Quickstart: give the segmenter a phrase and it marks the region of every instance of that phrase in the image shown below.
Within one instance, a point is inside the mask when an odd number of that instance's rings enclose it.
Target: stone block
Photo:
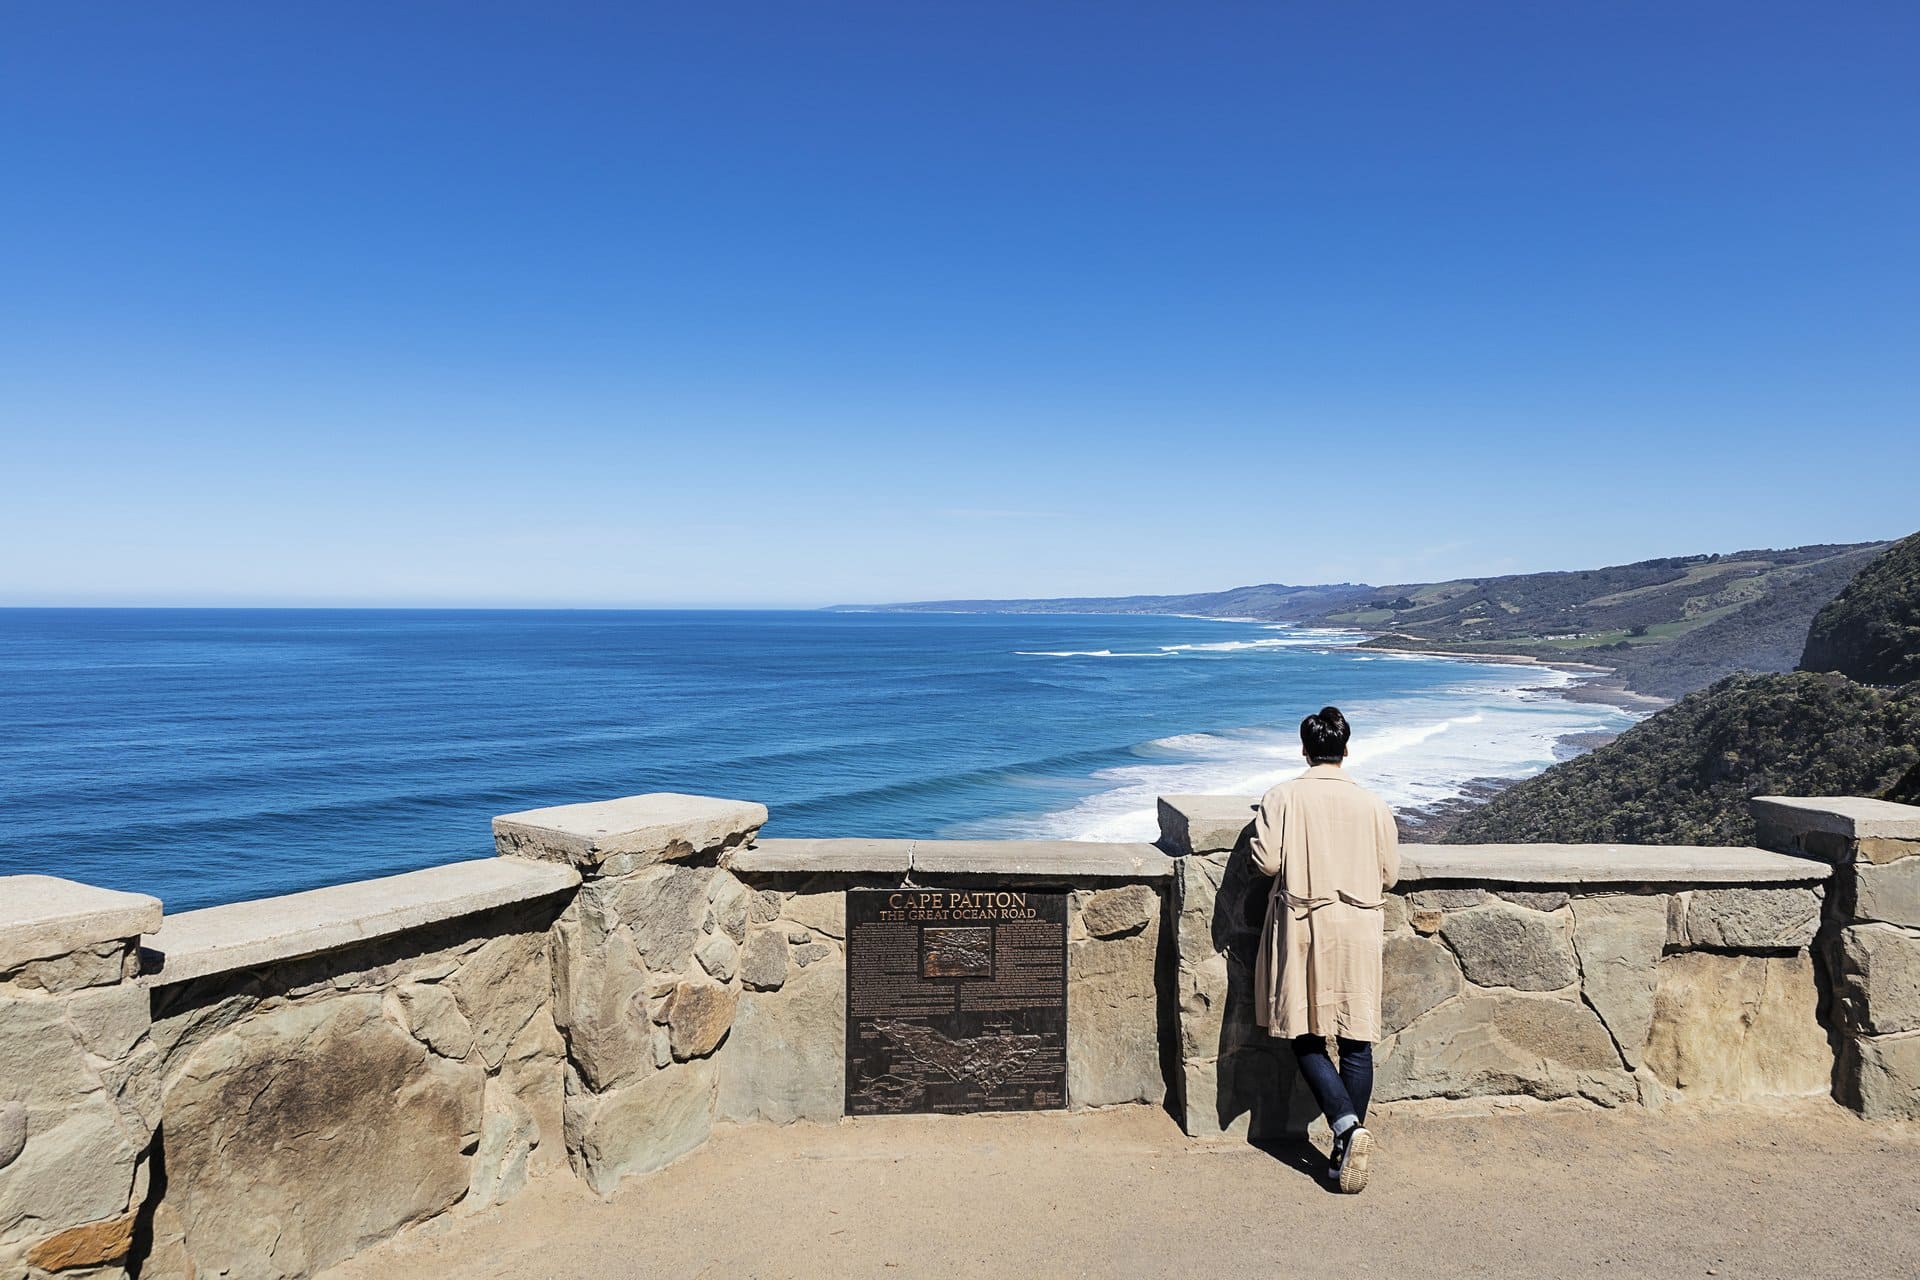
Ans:
[[[1853,853],[1857,861],[1875,864],[1885,864],[1920,855],[1920,839],[1863,838],[1854,842]]]
[[[749,991],[741,998],[720,1064],[718,1112],[722,1118],[738,1122],[763,1121],[784,1124],[799,1120],[830,1122],[844,1114],[846,1018],[845,970],[842,966],[821,964],[796,975],[776,990]]]
[[[844,939],[846,933],[845,892],[833,891],[818,893],[796,893],[788,896],[783,907],[784,916],[814,932],[836,939]]]
[[[1580,1097],[1610,1106],[1635,1098],[1636,1091],[1610,1036],[1593,1011],[1580,1003],[1543,996],[1475,994],[1449,1002],[1422,1016],[1391,1040],[1376,1070],[1376,1100],[1521,1095],[1544,1099]]]
[[[125,1261],[132,1247],[136,1217],[135,1213],[127,1213],[111,1219],[86,1224],[61,1231],[38,1242],[27,1251],[26,1262],[48,1273],[116,1265]]]
[[[1228,855],[1216,855],[1197,855],[1180,859],[1176,864],[1175,876],[1176,934],[1177,951],[1183,961],[1194,960],[1225,949],[1225,940],[1216,938],[1214,922]]]
[[[533,1152],[541,1138],[540,1126],[531,1107],[496,1078],[485,1083],[480,1142],[474,1156],[467,1196],[460,1206],[466,1212],[476,1212],[506,1201],[525,1187]]]
[[[754,897],[753,891],[729,874],[715,877],[709,887],[709,897],[711,908],[717,927],[735,944],[743,943]]]
[[[1452,952],[1438,941],[1427,937],[1399,934],[1386,937],[1383,949],[1384,982],[1381,1013],[1383,1035],[1390,1035],[1401,1030],[1431,1009],[1460,993],[1463,988],[1462,974]]]
[[[1565,918],[1496,902],[1486,905],[1448,913],[1440,927],[1440,936],[1457,955],[1468,980],[1482,987],[1507,987],[1531,992],[1562,989],[1578,980],[1578,968]]]
[[[734,977],[738,963],[739,950],[723,931],[706,936],[696,948],[696,958],[702,969],[719,982],[728,982]]]
[[[717,872],[711,868],[663,865],[644,868],[617,881],[608,896],[614,914],[630,934],[641,958],[654,971],[685,972],[690,967],[709,907],[707,892]]]
[[[1136,927],[1132,932],[1105,939],[1096,937],[1070,944],[1068,951],[1068,998],[1067,1103],[1074,1108],[1161,1101],[1166,1089],[1160,1063],[1156,982],[1157,930]],[[1149,894],[1153,917],[1157,917],[1158,898]]]
[[[786,980],[790,955],[790,946],[783,932],[776,928],[764,928],[750,934],[743,951],[740,975],[745,986],[751,990],[777,990]]]
[[[400,1228],[444,1211],[469,1190],[472,1149],[480,1137],[484,1071],[437,1057],[382,1015],[380,995],[368,993],[269,1007],[200,1045],[168,1086],[163,1100],[169,1200],[182,1219],[186,1248],[202,1274],[276,1278],[305,1276],[383,1239]]]
[[[1822,895],[1811,887],[1779,886],[1698,889],[1679,896],[1677,901],[1684,904],[1678,933],[1669,940],[1681,947],[1717,947],[1733,949],[1799,949],[1810,944],[1819,925]]]
[[[1920,858],[1906,858],[1883,864],[1859,864],[1854,869],[1854,883],[1851,909],[1854,919],[1920,927]]]
[[[540,1166],[564,1160],[564,1083],[566,1067],[566,1045],[548,1013],[543,1010],[527,1023],[508,1048],[497,1077],[531,1112],[539,1135],[534,1144],[534,1162]]]
[[[1575,947],[1581,970],[1583,995],[1603,1021],[1628,1066],[1638,1068],[1652,1024],[1657,968],[1667,941],[1669,928],[1667,896],[1620,894],[1577,898],[1572,901]]]
[[[600,1094],[577,1091],[570,1080],[566,1108],[568,1147],[577,1171],[598,1194],[610,1194],[623,1177],[657,1170],[700,1145],[711,1132],[718,1070],[716,1060],[710,1057],[667,1067],[619,1089]]]
[[[1447,888],[1418,890],[1408,894],[1409,905],[1415,910],[1462,910],[1482,905],[1489,900],[1489,892],[1480,888]]]
[[[115,940],[82,947],[59,956],[27,961],[10,972],[0,972],[0,989],[10,986],[20,990],[61,994],[119,984],[133,973],[132,950],[127,941]]]
[[[449,990],[437,984],[403,983],[394,989],[391,998],[397,1015],[395,1019],[420,1041],[442,1057],[458,1060],[465,1058],[473,1045],[474,1031]]]
[[[67,1013],[67,1001],[34,996],[15,999],[0,997],[0,1154],[9,1157],[0,1161],[0,1241],[111,1219],[125,1212],[139,1159],[148,1142],[154,1118],[111,1090]]]
[[[24,1104],[16,1100],[0,1101],[0,1170],[10,1166],[24,1148],[27,1134],[27,1110]]]
[[[685,980],[676,984],[668,998],[665,1011],[672,1056],[681,1061],[710,1055],[725,1037],[732,1023],[739,996],[736,988],[702,980]]]
[[[1665,956],[1657,967],[1653,1021],[1643,1060],[1665,1086],[1698,1096],[1737,1099],[1818,1094],[1828,1090],[1834,1062],[1825,1031],[1817,1020],[1818,993],[1813,963],[1806,952],[1785,956],[1735,955],[1696,951]]]
[[[1150,885],[1137,884],[1096,891],[1087,898],[1081,913],[1082,924],[1088,934],[1095,938],[1109,938],[1140,931],[1159,918],[1159,896]]]
[[[1542,912],[1552,912],[1568,905],[1571,896],[1568,892],[1556,890],[1530,891],[1504,889],[1497,892],[1500,898],[1515,905]]]
[[[563,919],[554,929],[556,967],[554,1020],[565,1036],[570,1056],[593,1090],[608,1089],[652,1068],[653,1060],[648,1000],[651,976],[624,931],[605,933],[597,950],[586,947],[582,923]]]
[[[1885,1037],[1848,1037],[1842,1046],[1839,1096],[1864,1117],[1873,1120],[1920,1120],[1920,1034]]]
[[[474,1049],[492,1070],[499,1067],[509,1047],[531,1020],[551,1002],[553,983],[547,932],[508,934],[492,938],[465,959],[445,984],[455,997],[474,1030]]]
[[[1250,977],[1246,968],[1224,954],[1214,953],[1192,964],[1182,960],[1177,974],[1182,1056],[1186,1058],[1212,1057],[1253,1039],[1252,1007],[1249,995]]]
[[[503,855],[568,863],[587,873],[618,875],[658,862],[681,861],[704,855],[714,856],[748,842],[766,821],[767,810],[757,803],[671,793],[652,793],[611,800],[558,806],[503,815],[492,819],[496,851]]]
[[[1920,1031],[1920,931],[1882,924],[1846,926],[1840,933],[1838,1004],[1844,1022],[1856,1032],[1878,1035]]]
[[[0,876],[0,975],[33,961],[57,957],[104,943],[124,941],[159,929],[163,917],[160,901],[150,896],[108,890],[45,875]]]

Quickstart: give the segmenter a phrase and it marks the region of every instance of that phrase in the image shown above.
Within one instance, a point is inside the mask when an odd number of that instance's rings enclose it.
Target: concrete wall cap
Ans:
[[[1831,867],[1816,860],[1743,847],[1541,843],[1537,844],[1401,845],[1402,882],[1436,880],[1573,885],[1616,883],[1716,884],[1817,882],[1831,877]]]
[[[1160,834],[1159,847],[1170,856],[1178,857],[1232,850],[1253,820],[1258,797],[1205,795],[1167,795],[1158,798],[1157,806]]]
[[[1025,840],[850,839],[773,839],[759,841],[724,858],[722,864],[741,874],[829,872],[889,874],[963,874],[1101,879],[1156,879],[1171,876],[1172,862],[1158,847],[1143,843]]]
[[[149,985],[161,985],[313,955],[474,913],[571,890],[582,882],[578,871],[565,865],[514,858],[485,858],[267,899],[236,903],[172,915],[142,945],[158,955],[160,967],[145,978]]]
[[[845,838],[761,840],[723,856],[722,864],[738,874],[769,873],[822,872],[905,874],[912,868],[913,839]]]
[[[1820,831],[1857,839],[1874,838],[1920,840],[1920,807],[1875,799],[1856,797],[1800,797],[1758,796],[1749,801],[1755,819],[1797,830]]]
[[[744,842],[768,820],[765,805],[736,800],[663,792],[522,811],[495,817],[491,822],[497,851],[503,855],[569,862],[590,869],[623,854],[640,863],[684,856]]]
[[[0,876],[0,970],[12,969],[31,960],[55,958],[80,949],[120,939],[130,939],[159,928],[164,914],[160,900],[147,895],[105,889],[46,875]]]
[[[1115,878],[1163,878],[1171,876],[1174,863],[1159,847],[1144,843],[1073,841],[984,841],[948,840],[918,842],[913,852],[913,871],[917,874],[962,874]]]

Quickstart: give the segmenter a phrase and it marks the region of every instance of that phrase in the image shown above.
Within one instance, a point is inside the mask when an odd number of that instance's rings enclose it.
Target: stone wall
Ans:
[[[157,1097],[164,1140],[162,1174],[150,1211],[144,1276],[186,1279],[196,1275],[301,1277],[448,1209],[478,1210],[508,1198],[524,1186],[531,1164],[562,1152],[563,1047],[552,1013],[549,934],[565,898],[557,894],[310,956],[153,987],[149,1087]]]
[[[1808,799],[1761,797],[1752,802],[1762,844],[1830,862],[1835,871],[1820,934],[1819,954],[1831,976],[1833,1022],[1840,1042],[1836,1097],[1870,1118],[1920,1119],[1920,809],[1881,801],[1839,797]]]
[[[1742,1099],[1822,1093],[1828,1089],[1833,1057],[1819,1014],[1819,984],[1810,948],[1820,916],[1826,867],[1757,850],[1520,846],[1408,847],[1399,890],[1386,896],[1384,1038],[1376,1049],[1376,1101],[1481,1097],[1580,1098],[1603,1105],[1662,1102],[1670,1095]],[[1303,1129],[1317,1113],[1286,1049],[1253,1024],[1252,971],[1271,881],[1256,874],[1249,852],[1251,799],[1170,796],[1161,800],[1163,847],[1176,858],[1181,1117],[1191,1135],[1274,1137]]]
[[[137,938],[161,924],[161,903],[151,897],[106,891],[41,876],[0,877],[0,1278],[41,1277],[56,1272],[121,1275],[133,1246],[137,1212],[151,1187],[157,1106],[139,1068],[149,1052],[146,991],[135,982]]]
[[[756,839],[766,810],[743,802],[655,794],[499,818],[495,858],[163,919],[157,901],[39,877],[0,878],[0,1280],[66,1275],[302,1277],[422,1220],[500,1203],[545,1164],[604,1192],[694,1149],[717,1123],[833,1122],[843,1115],[846,1025],[845,894],[849,889],[998,885],[1068,895],[1068,1106],[1168,1103],[1196,1136],[1297,1133],[1315,1113],[1287,1054],[1251,1026],[1251,961],[1266,894],[1247,857],[1248,800],[1168,797],[1161,844]],[[1829,1089],[1870,1116],[1920,1114],[1920,908],[1914,907],[1920,828],[1912,809],[1805,800],[1762,806],[1774,852],[1625,847],[1408,847],[1402,887],[1388,898],[1386,1024],[1376,1097],[1384,1101],[1509,1096],[1616,1103],[1815,1094]]]

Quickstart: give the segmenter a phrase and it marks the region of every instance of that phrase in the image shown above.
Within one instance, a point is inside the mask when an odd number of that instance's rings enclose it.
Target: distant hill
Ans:
[[[1885,544],[1825,545],[1660,559],[1584,571],[1511,576],[1382,591],[1399,593],[1393,609],[1332,613],[1327,620],[1386,628],[1389,634],[1368,643],[1378,647],[1502,653],[1587,662],[1611,668],[1624,688],[1666,699],[1679,696],[1736,671],[1790,671],[1812,618]]]
[[[868,606],[836,605],[834,611],[1011,613],[1016,614],[1132,614],[1185,615],[1220,618],[1254,618],[1267,621],[1299,621],[1319,616],[1333,610],[1347,609],[1371,597],[1375,590],[1363,584],[1344,583],[1308,586],[1264,584],[1216,592],[1170,595],[987,600],[942,600]]]
[[[1804,670],[1840,672],[1860,682],[1893,686],[1920,679],[1920,533],[1898,542],[1855,577],[1851,583],[1817,615],[1811,626],[1800,665]]]
[[[1314,586],[1270,584],[1188,595],[1022,600],[953,600],[874,606],[889,611],[1044,613],[1143,613],[1252,618],[1381,632],[1367,643],[1376,647],[1512,655],[1585,662],[1612,669],[1621,687],[1660,698],[1675,698],[1736,671],[1778,672],[1793,668],[1815,615],[1887,544],[1872,543],[1680,556],[1594,569],[1383,586],[1348,583]]]
[[[1444,838],[1452,842],[1595,841],[1749,844],[1756,834],[1745,801],[1755,794],[1862,795],[1920,804],[1920,575],[1920,534],[1893,545],[1868,563],[1812,623],[1805,646],[1806,672],[1728,677],[1645,720],[1604,746],[1507,789],[1482,806],[1452,821]]]

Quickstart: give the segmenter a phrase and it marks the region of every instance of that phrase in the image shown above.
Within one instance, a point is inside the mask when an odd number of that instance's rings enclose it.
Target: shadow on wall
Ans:
[[[1273,880],[1260,874],[1252,861],[1249,835],[1244,833],[1228,856],[1214,904],[1211,925],[1213,946],[1226,957],[1228,980],[1226,1007],[1219,1035],[1215,1103],[1218,1127],[1224,1132],[1245,1118],[1248,1140],[1259,1145],[1300,1138],[1318,1112],[1290,1051],[1255,1023],[1254,966]]]

